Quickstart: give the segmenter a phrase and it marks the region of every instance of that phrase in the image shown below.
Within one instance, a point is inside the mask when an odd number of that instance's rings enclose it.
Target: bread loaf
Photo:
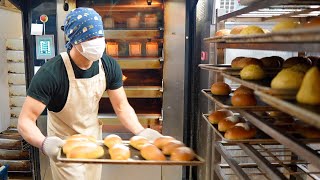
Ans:
[[[311,65],[312,63],[310,59],[306,57],[292,57],[287,59],[286,59],[283,64],[283,68],[288,68],[293,66],[299,64]]]
[[[158,138],[154,141],[154,142],[153,144],[160,149],[162,149],[163,146],[172,140],[174,140],[176,139],[170,136],[163,136]]]
[[[175,149],[179,147],[181,147],[185,146],[181,141],[175,140],[171,140],[171,141],[165,144],[162,148],[162,150],[163,154],[168,155],[170,155],[173,151]]]
[[[231,111],[227,110],[217,110],[219,111],[215,111],[211,113],[208,117],[208,119],[210,122],[210,123],[214,124],[218,124],[218,123],[220,120],[225,118],[229,116],[231,116],[234,114]]]
[[[236,26],[231,29],[230,34],[236,35],[240,34],[240,33],[243,29],[247,27],[247,25],[238,25],[240,26]]]
[[[102,147],[94,143],[91,143],[90,141],[90,143],[72,148],[66,155],[67,155],[67,158],[72,158],[89,159],[96,159],[101,157],[104,155],[104,151]]]
[[[252,64],[246,66],[240,71],[240,75],[241,79],[248,80],[260,80],[264,78],[265,77],[265,73],[263,69],[262,70],[261,66]]]
[[[273,56],[269,57],[265,57],[260,59],[261,63],[262,61],[263,67],[270,68],[278,68],[282,66],[282,62],[284,61],[283,58],[282,58],[278,56]]]
[[[246,94],[253,95],[254,91],[251,89],[242,85],[240,87],[236,89],[233,93],[233,95],[244,94]]]
[[[244,67],[252,64],[261,66],[262,68],[263,66],[263,65],[261,61],[259,59],[255,58],[247,57],[243,57],[245,58],[234,59],[231,63],[231,67],[234,68],[242,68],[240,69],[244,68]]]
[[[226,139],[235,140],[246,139],[253,138],[256,134],[256,129],[252,127],[250,127],[250,125],[246,123],[237,123],[235,126],[227,130],[224,136]]]
[[[130,151],[128,147],[122,144],[117,144],[113,145],[109,150],[109,153],[112,160],[128,160],[130,157]]]
[[[190,161],[194,159],[195,155],[195,154],[192,149],[191,149],[187,147],[179,147],[175,149],[174,149],[171,154],[170,159],[170,160],[175,161]]]
[[[233,106],[254,106],[258,103],[257,102],[254,95],[248,94],[235,94],[237,95],[233,95],[231,99],[231,102]]]
[[[218,30],[215,34],[214,36],[216,37],[225,36],[230,34],[230,30],[228,29],[220,29],[222,30]]]
[[[130,138],[130,145],[139,150],[141,150],[142,146],[149,143],[149,141],[145,138],[141,136],[132,136],[134,137]]]
[[[151,144],[144,144],[146,145],[142,146],[140,152],[142,157],[147,160],[162,161],[166,160],[166,158],[163,153],[162,153],[160,149],[158,149],[155,145]]]
[[[219,131],[224,132],[226,131],[235,125],[240,122],[240,117],[238,116],[233,116],[235,115],[231,116],[230,116],[219,121],[218,125],[218,129]]]
[[[105,145],[109,148],[110,148],[117,144],[122,144],[122,140],[121,137],[117,136],[119,135],[112,134],[107,136],[104,138],[104,145]]]
[[[89,141],[87,140],[94,142],[96,142],[96,138],[94,136],[90,136],[81,134],[77,134],[70,136],[66,138],[66,141]]]
[[[211,93],[215,95],[229,95],[231,93],[231,89],[229,85],[223,82],[217,82],[213,84],[212,83],[211,89]]]

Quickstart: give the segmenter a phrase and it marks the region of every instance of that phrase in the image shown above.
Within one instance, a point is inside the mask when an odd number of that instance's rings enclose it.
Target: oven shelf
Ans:
[[[122,70],[123,69],[158,69],[162,68],[161,58],[116,58],[116,59],[119,64]]]
[[[163,32],[159,29],[160,30],[150,30],[146,29],[144,30],[106,30],[104,31],[105,37],[105,39],[125,39],[129,40],[146,39],[162,39],[161,35],[162,33]]]
[[[98,116],[99,120],[103,122],[103,124],[114,125],[119,125],[120,123],[116,115],[117,114],[107,114],[99,113]],[[139,121],[143,124],[154,123],[160,119],[161,118],[161,114],[137,114]]]
[[[126,86],[128,87],[124,87],[124,89],[128,98],[162,98],[162,91],[163,91],[161,86]],[[104,92],[103,97],[107,98],[108,96],[107,92]]]

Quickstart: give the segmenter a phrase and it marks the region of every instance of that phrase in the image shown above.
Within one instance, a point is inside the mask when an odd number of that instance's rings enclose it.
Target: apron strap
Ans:
[[[74,80],[75,78],[74,70],[73,70],[70,60],[69,56],[67,52],[62,52],[61,55],[65,65],[69,80]]]

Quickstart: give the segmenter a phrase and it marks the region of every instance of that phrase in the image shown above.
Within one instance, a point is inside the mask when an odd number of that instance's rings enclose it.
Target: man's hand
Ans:
[[[46,137],[42,144],[41,150],[42,150],[44,154],[48,156],[48,157],[54,161],[57,161],[57,156],[61,147],[65,144],[65,141],[55,136],[51,136],[53,137]]]
[[[145,129],[138,134],[136,135],[141,136],[142,136],[146,138],[150,141],[153,141],[158,138],[162,136],[163,136],[163,135],[159,133],[159,132],[149,128],[147,128]]]

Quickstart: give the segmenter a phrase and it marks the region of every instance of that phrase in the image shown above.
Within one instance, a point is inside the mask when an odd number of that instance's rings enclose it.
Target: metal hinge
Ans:
[[[160,115],[159,120],[162,124],[163,120],[163,109],[161,107],[161,117]]]

